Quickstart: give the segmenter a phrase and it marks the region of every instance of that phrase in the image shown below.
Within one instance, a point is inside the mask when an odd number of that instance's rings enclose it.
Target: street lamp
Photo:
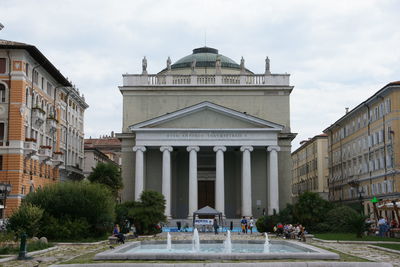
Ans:
[[[2,221],[4,224],[5,215],[6,203],[7,197],[11,191],[12,189],[12,185],[9,183],[0,183],[0,195],[2,195],[3,199],[3,204],[2,217]]]

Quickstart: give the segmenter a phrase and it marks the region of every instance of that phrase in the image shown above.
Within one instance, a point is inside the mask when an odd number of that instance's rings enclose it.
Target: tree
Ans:
[[[107,163],[99,162],[94,169],[93,167],[91,173],[88,177],[88,180],[95,183],[99,183],[108,186],[115,196],[117,196],[120,189],[122,189],[123,185],[120,170],[117,166],[112,163]]]
[[[313,229],[316,225],[324,220],[328,211],[332,208],[332,204],[325,200],[320,197],[317,193],[311,192],[305,192],[299,196],[298,202],[294,205],[293,214],[295,220],[303,225],[309,229]]]
[[[125,220],[129,220],[130,223],[135,225],[138,234],[152,234],[157,232],[159,230],[155,227],[161,222],[165,222],[166,218],[164,214],[165,208],[165,201],[164,197],[161,193],[154,191],[143,191],[140,197],[139,201],[126,202],[117,206],[117,215],[118,221],[122,226]]]
[[[23,203],[18,209],[17,211],[13,213],[9,220],[9,225],[7,226],[19,236],[22,233],[26,233],[30,237],[35,236],[39,231],[40,225],[40,221],[42,218],[44,210],[30,203]]]
[[[112,227],[115,219],[115,199],[110,191],[106,186],[95,183],[83,182],[68,182],[49,185],[27,195],[24,201],[31,204],[39,207],[45,211],[40,222],[40,233],[49,238],[68,239],[72,239],[76,237],[76,233],[85,233],[86,237],[93,237],[102,236],[107,232],[111,232]]]

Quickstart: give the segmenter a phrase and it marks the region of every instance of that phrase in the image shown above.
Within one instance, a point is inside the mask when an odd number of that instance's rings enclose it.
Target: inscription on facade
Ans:
[[[195,133],[181,132],[173,132],[165,134],[167,135],[165,136],[170,139],[190,139],[194,138],[207,139],[221,139],[219,138],[227,139],[246,138],[248,134],[244,133],[216,132],[199,132]]]

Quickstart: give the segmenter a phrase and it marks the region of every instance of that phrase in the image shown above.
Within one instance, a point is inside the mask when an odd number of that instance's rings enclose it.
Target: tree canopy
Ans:
[[[110,189],[115,196],[117,196],[119,191],[123,186],[120,170],[117,166],[112,163],[107,163],[99,162],[94,169],[93,167],[91,173],[88,177],[88,180],[92,182],[97,183],[103,184],[110,188]]]

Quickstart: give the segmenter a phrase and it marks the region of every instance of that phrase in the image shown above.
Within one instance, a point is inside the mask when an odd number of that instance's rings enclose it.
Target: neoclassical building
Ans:
[[[271,74],[269,58],[265,62],[265,73],[255,74],[245,67],[244,58],[238,64],[231,59],[218,53],[217,49],[202,47],[193,50],[192,54],[182,58],[174,63],[168,57],[166,68],[155,74],[148,74],[146,57],[142,62],[143,70],[141,74],[123,74],[123,85],[119,87],[123,97],[123,130],[118,136],[122,141],[122,173],[124,185],[123,200],[137,200],[143,190],[155,190],[163,193],[166,200],[166,216],[171,219],[189,219],[195,211],[208,205],[222,212],[226,218],[238,218],[242,216],[260,216],[264,212],[270,214],[283,208],[291,200],[291,142],[296,135],[290,131],[290,94],[294,88],[289,83],[289,74]]]

